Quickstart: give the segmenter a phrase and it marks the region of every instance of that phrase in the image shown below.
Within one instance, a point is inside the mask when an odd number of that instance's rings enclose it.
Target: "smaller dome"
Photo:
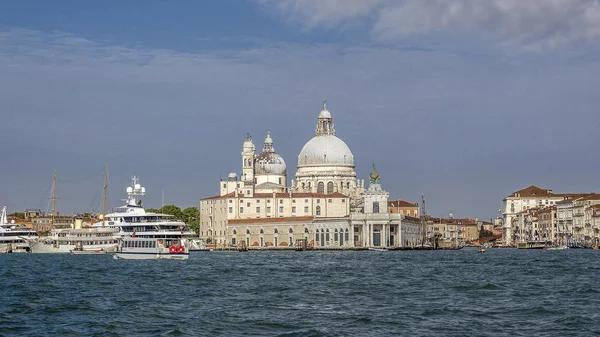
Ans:
[[[248,133],[246,138],[243,144],[243,148],[249,150],[254,150],[255,148],[255,146],[249,133]]]
[[[379,177],[379,175],[377,171],[372,171],[370,175],[370,178],[373,180],[377,180]]]
[[[236,181],[237,179],[237,174],[235,172],[231,172],[228,176],[228,180],[231,181]]]
[[[275,152],[263,152],[256,157],[255,162],[255,175],[286,175],[286,165],[284,159],[280,155]]]
[[[324,110],[321,111],[318,117],[319,118],[325,118],[330,119],[332,118],[330,113],[329,111],[324,109]]]

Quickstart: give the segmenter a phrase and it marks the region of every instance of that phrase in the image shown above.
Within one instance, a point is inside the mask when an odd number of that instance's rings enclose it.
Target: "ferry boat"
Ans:
[[[33,229],[25,227],[20,227],[13,223],[9,223],[7,219],[7,208],[4,206],[0,215],[0,253],[23,253],[28,252],[30,248],[28,243],[28,239],[33,239],[37,237],[37,233]]]
[[[142,205],[141,197],[145,195],[146,189],[140,185],[138,177],[132,176],[132,186],[126,188],[127,197],[125,205],[114,209],[112,213],[106,214],[102,221],[94,224],[93,227],[98,227],[113,228],[119,231],[123,241],[119,250],[127,251],[131,248],[146,248],[151,249],[150,246],[153,246],[155,250],[159,248],[159,244],[157,240],[161,239],[166,248],[174,245],[178,247],[183,245],[187,253],[191,249],[202,249],[202,247],[196,247],[198,236],[194,231],[188,228],[185,222],[174,219],[172,215],[152,212],[146,212]],[[137,241],[146,246],[144,242],[148,242],[149,247],[130,247],[129,244],[136,244]],[[177,241],[176,245],[171,243]]]
[[[183,260],[187,260],[189,257],[189,250],[182,243],[180,239],[168,237],[161,238],[157,237],[134,237],[132,236],[123,238],[121,245],[113,257],[116,259],[160,259]]]

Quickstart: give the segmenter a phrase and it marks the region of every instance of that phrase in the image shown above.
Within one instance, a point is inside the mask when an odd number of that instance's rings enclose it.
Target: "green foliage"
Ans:
[[[479,231],[479,238],[481,239],[490,238],[496,236],[493,233],[493,232],[483,229]]]
[[[25,219],[25,213],[23,212],[15,212],[13,213],[8,215],[8,216],[15,217],[21,219]]]
[[[146,209],[147,212],[160,213],[166,214],[173,215],[175,219],[183,221],[193,230],[197,233],[199,232],[199,211],[197,207],[189,207],[182,210],[178,207],[174,205],[166,205],[159,209],[150,208]]]
[[[164,205],[160,210],[161,213],[173,215],[177,220],[184,220],[183,218],[183,214],[180,208],[174,205]]]
[[[200,215],[199,210],[197,207],[188,207],[182,211],[184,223],[185,221],[193,231],[194,230],[197,233],[199,233],[199,219]]]

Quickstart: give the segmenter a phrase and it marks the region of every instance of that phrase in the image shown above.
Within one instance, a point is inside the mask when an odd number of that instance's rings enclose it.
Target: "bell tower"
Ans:
[[[243,151],[241,155],[243,160],[242,173],[242,180],[245,186],[254,185],[254,165],[255,151],[255,147],[252,141],[250,134],[248,132],[246,139],[243,144]]]

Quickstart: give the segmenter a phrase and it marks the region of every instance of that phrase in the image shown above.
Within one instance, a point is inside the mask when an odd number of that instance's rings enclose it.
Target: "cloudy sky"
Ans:
[[[138,174],[148,193],[144,204],[159,207],[164,190],[164,202],[185,206],[197,205],[200,198],[218,194],[218,179],[241,169],[240,147],[248,131],[259,148],[269,128],[277,151],[285,157],[291,180],[302,145],[312,137],[323,99],[328,101],[338,135],[353,150],[358,175],[366,180],[374,162],[391,197],[417,202],[425,194],[429,214],[490,218],[496,216],[504,196],[532,184],[559,192],[600,192],[600,60],[600,0],[430,0],[325,0],[113,1],[1,1],[0,5],[0,201],[13,210],[47,207],[53,172],[58,171],[59,212],[100,211],[104,165],[110,169],[109,207],[118,205],[132,174]]]

